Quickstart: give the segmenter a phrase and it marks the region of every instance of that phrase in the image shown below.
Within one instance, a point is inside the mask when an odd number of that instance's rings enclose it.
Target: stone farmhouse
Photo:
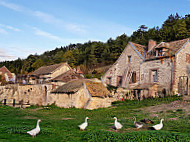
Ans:
[[[16,75],[15,74],[10,72],[5,66],[4,66],[0,68],[0,72],[1,80],[5,80],[7,82],[13,82],[14,83],[16,79]]]
[[[189,85],[190,67],[190,39],[188,38],[186,39],[169,42],[162,42],[158,44],[152,40],[149,41],[148,47],[131,42],[128,43],[128,44],[118,59],[109,69],[102,78],[103,83],[123,88],[130,90],[130,94],[133,93],[134,97],[140,99],[150,97],[158,97],[159,95],[176,94],[178,93],[182,95],[189,95],[190,93]]]
[[[50,83],[58,86],[63,84],[73,79],[81,78],[80,74],[79,74],[72,69],[67,63],[59,63],[61,64],[56,64],[48,66],[44,66],[39,68],[32,73],[31,72],[29,83],[32,84],[39,84]]]

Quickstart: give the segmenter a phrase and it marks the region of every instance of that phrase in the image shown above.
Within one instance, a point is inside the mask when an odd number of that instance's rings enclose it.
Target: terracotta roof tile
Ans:
[[[6,75],[10,78],[14,77],[13,76],[11,72],[4,66],[0,68],[0,71],[3,76],[5,75],[6,72],[8,74]]]

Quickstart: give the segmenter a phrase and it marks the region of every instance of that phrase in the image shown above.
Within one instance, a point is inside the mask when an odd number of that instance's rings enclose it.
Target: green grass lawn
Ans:
[[[0,106],[0,142],[15,142],[36,141],[40,142],[44,141],[53,142],[64,142],[71,141],[75,142],[82,141],[174,141],[190,141],[190,115],[185,114],[183,109],[175,111],[167,111],[166,113],[160,112],[157,113],[158,117],[150,117],[151,113],[144,112],[142,108],[145,108],[149,106],[156,105],[164,103],[169,103],[173,101],[182,99],[178,97],[168,97],[166,98],[162,98],[145,100],[141,101],[136,101],[114,102],[112,107],[100,109],[92,110],[88,110],[72,108],[67,109],[55,107],[56,106],[41,107],[33,106],[29,108],[24,109],[14,108],[6,106]],[[154,131],[146,130],[146,128],[137,131],[133,124],[133,116],[137,116],[137,121],[144,118],[149,118],[155,122],[155,124],[159,123],[161,118],[165,118],[163,130],[158,131]],[[25,132],[34,128],[35,128],[37,119],[42,119],[42,122],[40,124],[41,130],[37,137],[33,138]],[[117,132],[110,127],[114,125],[114,120],[112,119],[115,115],[119,119],[117,120],[123,124],[123,128]],[[85,131],[80,131],[78,127],[79,124],[83,123],[86,116],[87,116],[91,119],[88,120],[89,124]],[[174,118],[174,116],[178,120],[170,120],[170,118]]]

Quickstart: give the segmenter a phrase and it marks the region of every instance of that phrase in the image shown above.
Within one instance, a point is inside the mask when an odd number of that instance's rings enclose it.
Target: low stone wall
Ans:
[[[17,84],[15,84],[13,85],[0,86],[0,102],[3,103],[4,103],[6,99],[6,105],[13,105],[14,102],[16,106],[17,105],[23,105],[24,108],[24,105],[47,105],[48,99],[48,97],[52,88],[52,85],[45,84],[41,85],[25,85],[21,86]]]

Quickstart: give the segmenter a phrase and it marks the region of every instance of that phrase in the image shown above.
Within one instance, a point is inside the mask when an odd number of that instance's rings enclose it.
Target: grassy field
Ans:
[[[94,110],[88,110],[72,108],[68,109],[60,108],[54,106],[42,107],[32,106],[29,108],[24,109],[8,107],[9,106],[0,106],[0,142],[16,142],[35,141],[42,142],[46,141],[50,142],[64,142],[71,141],[75,142],[82,141],[175,141],[190,141],[190,114],[182,109],[162,111],[149,112],[145,111],[148,107],[163,104],[168,104],[173,101],[182,99],[179,97],[168,97],[166,98],[162,98],[145,100],[141,101],[136,101],[114,102],[113,107]],[[136,116],[137,121],[144,118],[148,118],[154,121],[155,124],[159,123],[161,118],[165,118],[163,130],[157,131],[149,131],[146,127],[140,130],[136,130],[133,123],[132,116]],[[37,119],[42,119],[42,122],[40,123],[41,131],[36,138],[33,138],[25,132],[34,128],[35,128]],[[123,124],[123,128],[117,132],[111,128],[114,124],[114,120],[112,118],[115,116],[119,119],[117,120]],[[87,115],[90,119],[89,120],[89,125],[85,131],[80,131],[78,127],[84,120]]]

